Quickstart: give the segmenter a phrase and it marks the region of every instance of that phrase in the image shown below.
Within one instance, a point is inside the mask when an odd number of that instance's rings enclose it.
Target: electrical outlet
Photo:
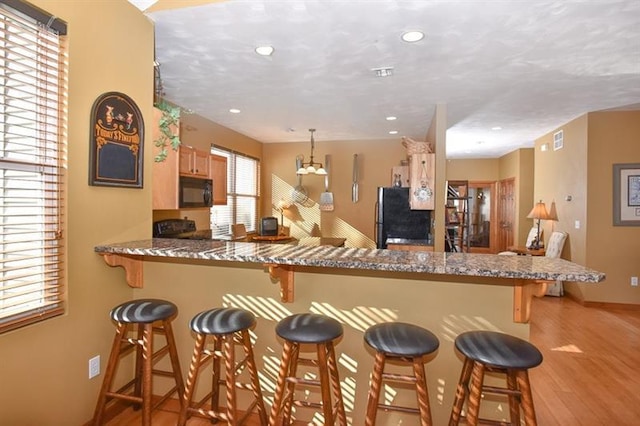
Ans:
[[[637,287],[638,285],[638,277],[636,276],[632,276],[631,279],[631,286]]]
[[[89,360],[89,379],[93,378],[100,374],[100,355],[97,355]]]

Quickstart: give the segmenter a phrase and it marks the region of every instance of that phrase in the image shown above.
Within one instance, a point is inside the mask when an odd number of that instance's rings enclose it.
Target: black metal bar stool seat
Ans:
[[[419,414],[422,426],[432,425],[428,391],[424,366],[424,357],[435,352],[439,346],[439,341],[433,333],[416,325],[399,322],[389,322],[375,325],[367,329],[364,335],[365,342],[376,351],[374,366],[368,397],[365,425],[370,426],[375,425],[378,410],[392,411]],[[380,403],[379,401],[383,380],[387,381],[411,383],[416,386],[418,404],[418,408],[400,406]],[[411,366],[413,370],[413,375],[402,375],[385,373],[385,365],[387,360],[393,360]]]
[[[216,308],[196,314],[190,322],[190,328],[196,335],[196,342],[190,366],[179,418],[178,425],[184,426],[189,416],[194,413],[216,420],[222,420],[233,426],[242,424],[256,407],[262,426],[267,425],[267,415],[262,396],[249,330],[255,326],[256,318],[251,312],[237,308]],[[198,402],[192,403],[200,370],[212,360],[213,383],[212,390]],[[241,419],[238,411],[236,389],[253,391],[253,400]],[[222,385],[226,390],[226,409],[219,406],[219,390]],[[240,383],[237,378],[246,368],[249,375],[250,383]],[[244,352],[244,358],[236,362],[235,344],[241,345]],[[211,336],[212,349],[207,349],[207,336]],[[221,376],[221,364],[224,359],[225,375]],[[206,409],[205,404],[209,400],[211,404],[210,409]]]
[[[177,392],[180,399],[182,399],[184,385],[171,323],[178,313],[176,305],[168,301],[157,299],[139,299],[123,303],[112,309],[110,313],[111,319],[117,323],[116,332],[106,369],[93,420],[93,425],[102,425],[105,421],[104,417],[107,404],[112,400],[123,400],[134,404],[134,408],[142,408],[142,425],[151,426],[151,412]],[[112,390],[113,382],[120,360],[135,348],[135,377],[118,390]],[[153,376],[173,377],[176,385],[152,404]],[[154,364],[168,353],[172,370],[166,371],[155,369]],[[154,337],[158,334],[164,334],[166,344],[154,351]]]
[[[275,426],[279,415],[282,411],[282,422],[277,424],[289,425],[291,421],[292,406],[322,409],[325,425],[334,425],[336,420],[341,425],[346,426],[346,418],[334,348],[334,341],[343,335],[343,326],[336,320],[326,316],[315,314],[294,314],[280,321],[276,327],[276,334],[284,340],[284,347],[277,380],[273,403],[270,414],[269,421],[269,426]],[[321,403],[294,399],[296,385],[319,387],[321,392]],[[318,370],[319,380],[296,377],[297,365],[315,366]],[[316,345],[316,359],[311,359],[300,357],[300,347],[304,344]],[[335,401],[332,405],[331,392]]]
[[[502,333],[490,331],[471,331],[460,334],[455,340],[455,347],[464,357],[464,362],[449,422],[449,426],[459,425],[459,420],[466,417],[461,415],[464,402],[467,401],[467,408],[466,419],[468,425],[487,424],[506,424],[503,422],[479,418],[479,412],[482,393],[500,394],[508,397],[510,416],[511,425],[520,425],[520,408],[524,415],[525,426],[533,426],[537,424],[528,373],[528,369],[536,367],[542,363],[543,357],[539,350],[532,344],[519,338]],[[486,371],[502,373],[506,375],[507,388],[484,385],[484,376]]]

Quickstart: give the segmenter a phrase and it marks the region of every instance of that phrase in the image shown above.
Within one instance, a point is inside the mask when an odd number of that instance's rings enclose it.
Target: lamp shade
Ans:
[[[527,218],[531,218],[541,220],[548,220],[550,217],[548,212],[544,203],[543,203],[541,199],[533,208],[527,216]]]

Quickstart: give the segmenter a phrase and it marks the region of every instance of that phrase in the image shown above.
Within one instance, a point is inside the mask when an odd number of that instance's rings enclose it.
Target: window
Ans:
[[[0,5],[0,233],[0,333],[64,313],[62,217],[66,118],[63,111],[66,101],[66,53],[64,45],[65,24],[19,1],[9,0]]]
[[[248,232],[255,232],[257,228],[258,205],[260,192],[259,184],[260,178],[260,162],[256,159],[243,154],[227,150],[213,145],[211,153],[227,157],[227,205],[214,206],[211,210],[211,227],[213,236],[229,235],[232,224],[244,224]]]

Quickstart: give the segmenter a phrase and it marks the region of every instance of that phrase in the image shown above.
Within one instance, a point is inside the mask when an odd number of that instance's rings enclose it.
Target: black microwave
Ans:
[[[188,208],[211,207],[213,199],[213,184],[211,179],[207,179],[187,177],[179,176],[179,208]]]

